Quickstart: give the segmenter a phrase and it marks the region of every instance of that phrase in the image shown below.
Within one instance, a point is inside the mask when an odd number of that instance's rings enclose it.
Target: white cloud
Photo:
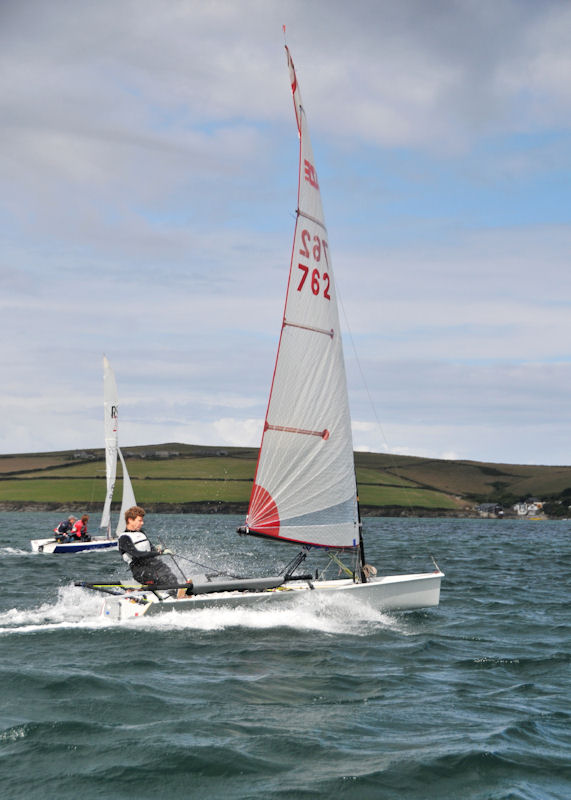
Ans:
[[[217,420],[214,424],[214,428],[222,443],[233,446],[258,446],[261,439],[263,424],[263,418],[255,419],[241,419],[225,418]]]
[[[424,0],[338,2],[288,0],[202,3],[192,0],[161,6],[147,0],[55,1],[43,4],[4,4],[0,29],[0,91],[3,122],[0,153],[0,286],[3,388],[0,448],[5,452],[100,445],[101,354],[106,351],[115,369],[120,389],[122,431],[130,444],[176,440],[225,445],[257,443],[273,369],[289,263],[296,197],[297,146],[280,27],[285,20],[316,148],[338,284],[376,412],[372,412],[348,341],[346,345],[356,447],[431,455],[557,461],[562,458],[569,383],[570,299],[569,154],[569,8],[557,2],[432,4],[429,14]],[[376,418],[382,422],[388,444],[378,434]]]

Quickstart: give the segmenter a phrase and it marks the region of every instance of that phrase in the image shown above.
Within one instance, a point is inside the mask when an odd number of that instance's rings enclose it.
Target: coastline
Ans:
[[[216,501],[210,502],[202,502],[176,503],[145,503],[144,508],[148,513],[157,514],[209,514],[246,515],[248,508],[248,503],[232,503]],[[470,510],[432,509],[416,507],[387,506],[383,507],[373,506],[361,506],[360,510],[362,517],[400,517],[421,518],[425,517],[434,518],[480,518],[478,512]],[[53,512],[57,514],[71,513],[78,504],[69,504],[23,501],[17,502],[0,502],[0,511],[9,512]],[[100,513],[100,505],[94,510],[89,508],[89,503],[86,508],[80,507],[87,513]],[[113,511],[118,512],[120,508],[119,504],[113,504]]]

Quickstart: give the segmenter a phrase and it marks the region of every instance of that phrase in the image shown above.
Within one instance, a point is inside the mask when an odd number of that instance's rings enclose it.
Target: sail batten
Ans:
[[[305,213],[298,208],[296,212],[298,217],[302,217],[310,221],[319,226],[327,233],[327,229],[325,223],[316,218],[309,215],[309,214]]]
[[[331,338],[333,338],[335,333],[333,329],[327,330],[322,329],[312,326],[284,320],[283,325],[310,331],[312,332],[319,333],[329,336]]]
[[[300,140],[298,176],[298,204],[282,327],[255,478],[246,523],[248,532],[276,539],[325,547],[354,548],[358,545],[359,531],[352,440],[345,370],[335,287],[318,178],[297,78],[289,51],[286,47],[295,113]]]
[[[270,430],[305,435],[316,436],[325,439],[329,438],[329,433],[327,429],[319,430],[309,430],[296,427],[275,425],[266,422],[265,429]]]

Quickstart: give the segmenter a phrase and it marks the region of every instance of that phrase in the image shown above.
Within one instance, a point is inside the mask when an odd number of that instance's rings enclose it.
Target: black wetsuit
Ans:
[[[156,584],[173,586],[181,583],[181,581],[161,558],[161,552],[153,546],[142,530],[140,531],[126,531],[119,537],[118,544],[119,553],[129,565],[134,579],[142,584]]]
[[[67,542],[72,540],[71,532],[73,525],[69,520],[63,520],[57,527],[54,532],[55,533],[55,537],[58,542]]]

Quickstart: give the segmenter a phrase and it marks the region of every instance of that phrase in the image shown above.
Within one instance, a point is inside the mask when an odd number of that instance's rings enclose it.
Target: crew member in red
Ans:
[[[87,525],[89,518],[88,514],[84,514],[81,519],[77,520],[73,526],[71,534],[72,541],[80,540],[85,541],[89,541],[91,537],[87,534]]]

